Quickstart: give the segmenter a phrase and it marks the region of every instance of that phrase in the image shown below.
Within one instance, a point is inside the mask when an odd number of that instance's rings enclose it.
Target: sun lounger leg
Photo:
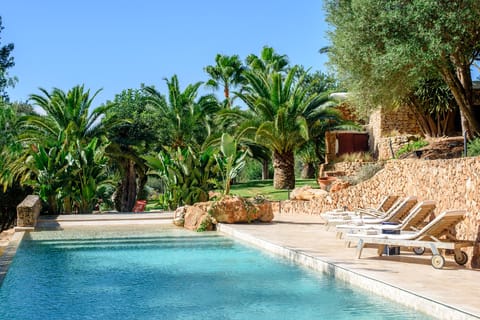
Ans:
[[[436,246],[434,246],[436,245],[432,243],[431,245],[430,243],[430,247],[433,255],[440,255],[440,254]]]
[[[364,241],[361,239],[359,239],[357,246],[357,259],[360,259],[361,255],[364,245]]]
[[[385,249],[385,245],[379,245],[377,249],[377,252],[378,256],[382,256]]]

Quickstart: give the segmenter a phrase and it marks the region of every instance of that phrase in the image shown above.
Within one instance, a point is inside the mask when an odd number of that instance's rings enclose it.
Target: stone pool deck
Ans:
[[[241,224],[229,225],[223,224],[218,227],[219,231],[306,266],[332,275],[337,278],[376,294],[382,295],[407,306],[441,319],[480,319],[480,270],[470,270],[456,264],[451,256],[447,256],[445,267],[439,270],[433,268],[430,261],[431,255],[427,254],[420,256],[403,251],[401,256],[378,257],[376,248],[364,248],[361,259],[355,259],[356,251],[355,247],[347,248],[343,240],[336,239],[335,231],[326,231],[321,217],[308,215],[276,215],[273,223],[255,224]]]
[[[429,253],[422,256],[402,252],[401,256],[378,257],[375,249],[364,248],[362,259],[355,259],[355,248],[347,248],[343,240],[336,239],[334,230],[326,231],[321,217],[310,215],[276,215],[272,223],[237,224],[233,225],[222,224],[218,226],[218,231],[313,269],[330,274],[335,277],[371,292],[385,297],[440,319],[480,319],[480,270],[470,270],[456,264],[450,255],[443,270],[436,270],[431,266]],[[157,213],[77,215],[41,217],[37,225],[38,229],[59,229],[71,227],[100,226],[139,225],[172,224],[173,213],[169,212]],[[22,233],[19,229],[14,235],[5,253],[0,259],[0,279],[6,272]]]

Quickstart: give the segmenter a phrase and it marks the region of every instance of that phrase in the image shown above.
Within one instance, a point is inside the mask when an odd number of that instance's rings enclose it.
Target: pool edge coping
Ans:
[[[9,268],[16,254],[18,248],[26,233],[25,231],[16,231],[10,240],[8,245],[3,253],[0,257],[0,288],[7,274]]]
[[[400,304],[439,319],[457,319],[461,320],[480,319],[480,316],[471,313],[453,306],[443,303],[388,283],[359,273],[331,262],[310,255],[300,250],[290,248],[276,244],[235,229],[228,225],[219,223],[216,230],[221,233],[246,242],[269,252],[306,267],[324,273],[344,282],[389,299]]]

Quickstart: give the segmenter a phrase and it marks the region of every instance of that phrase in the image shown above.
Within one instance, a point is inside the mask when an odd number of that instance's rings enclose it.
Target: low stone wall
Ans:
[[[332,170],[336,171],[343,172],[345,176],[354,176],[360,171],[362,167],[372,165],[377,163],[375,162],[351,162],[343,161],[345,162],[340,162],[330,165],[329,166],[328,170]]]
[[[385,160],[392,159],[399,150],[402,147],[412,141],[418,140],[421,137],[417,135],[403,135],[399,136],[379,138],[377,146],[378,148],[377,152],[378,152],[377,156],[378,160]],[[391,154],[393,150],[393,155]]]
[[[386,108],[380,108],[372,113],[369,120],[368,130],[369,134],[369,144],[371,151],[377,159],[383,160],[392,158],[389,146],[385,145],[385,141],[388,141],[388,137],[410,135],[421,135],[421,131],[415,116],[410,112],[408,108],[402,108],[398,111],[387,110]]]
[[[17,228],[34,228],[36,224],[38,216],[39,216],[42,206],[39,196],[33,195],[28,195],[17,207]]]
[[[387,161],[383,170],[379,171],[373,178],[352,187],[330,194],[325,198],[308,201],[283,201],[273,209],[284,214],[316,214],[336,208],[346,206],[351,209],[356,207],[375,206],[387,194],[396,194],[400,196],[417,196],[419,200],[435,200],[437,204],[436,214],[449,209],[464,209],[468,212],[464,221],[457,226],[457,235],[459,239],[480,241],[480,157],[470,157],[445,160],[422,160],[412,159]],[[478,244],[473,250],[470,248],[466,250],[471,260],[471,267],[480,267],[480,248]]]

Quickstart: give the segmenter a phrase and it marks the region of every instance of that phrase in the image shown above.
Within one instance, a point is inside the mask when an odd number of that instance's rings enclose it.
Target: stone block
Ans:
[[[38,195],[28,195],[17,207],[17,227],[22,227],[31,228],[35,227],[36,223],[42,207],[41,201]]]

